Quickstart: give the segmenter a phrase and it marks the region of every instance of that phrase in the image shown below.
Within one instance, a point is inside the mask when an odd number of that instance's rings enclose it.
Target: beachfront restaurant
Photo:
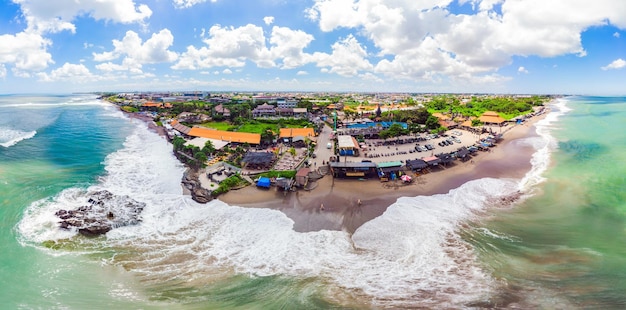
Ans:
[[[404,170],[403,163],[399,161],[393,161],[389,162],[382,162],[377,164],[377,172],[380,180],[383,181],[395,180],[401,175],[403,170]]]
[[[436,157],[440,159],[442,164],[446,166],[454,161],[456,159],[449,153],[440,153],[442,154],[437,154]]]
[[[373,177],[377,176],[376,164],[371,162],[331,162],[329,163],[331,174],[336,178],[362,178]]]
[[[252,152],[248,151],[244,156],[241,162],[243,167],[245,168],[257,170],[269,170],[276,160],[276,155],[272,152]]]
[[[431,157],[426,157],[422,159],[428,164],[428,165],[432,167],[439,166],[442,162],[442,161],[439,157],[435,156],[429,156]]]
[[[456,155],[456,158],[458,158],[464,162],[470,159],[470,151],[465,147],[463,147],[458,149],[455,155]]]
[[[415,172],[420,172],[425,169],[429,167],[428,163],[421,159],[417,159],[413,160],[407,160],[406,163],[407,168]]]

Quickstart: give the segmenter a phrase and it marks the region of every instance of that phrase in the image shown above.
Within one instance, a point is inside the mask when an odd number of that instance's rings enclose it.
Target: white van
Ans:
[[[331,149],[332,148],[332,144],[333,143],[329,142],[327,144],[327,149]]]

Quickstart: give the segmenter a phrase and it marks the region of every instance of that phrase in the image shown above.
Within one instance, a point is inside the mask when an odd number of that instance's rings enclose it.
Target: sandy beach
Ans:
[[[301,232],[323,230],[344,230],[351,233],[364,223],[380,215],[400,197],[412,197],[445,193],[469,181],[486,177],[501,178],[522,178],[531,168],[530,159],[534,150],[528,146],[521,146],[515,143],[516,140],[536,135],[533,123],[545,116],[545,113],[509,129],[504,134],[504,140],[487,152],[478,152],[471,161],[464,162],[456,161],[447,167],[437,168],[430,173],[416,177],[412,183],[406,185],[399,181],[381,182],[377,179],[359,180],[335,179],[331,176],[327,176],[316,182],[314,189],[309,191],[301,190],[286,193],[275,189],[265,190],[252,186],[232,191],[220,196],[220,200],[234,206],[257,208],[270,208],[280,210],[294,221],[294,230]]]

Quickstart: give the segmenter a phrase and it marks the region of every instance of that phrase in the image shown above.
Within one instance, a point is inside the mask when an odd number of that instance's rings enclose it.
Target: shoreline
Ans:
[[[413,182],[407,185],[397,181],[383,183],[376,179],[358,180],[335,179],[331,176],[325,176],[316,182],[315,188],[309,191],[285,192],[274,189],[263,190],[253,186],[231,191],[216,198],[229,205],[250,208],[269,208],[281,211],[294,221],[294,230],[300,232],[327,230],[342,230],[352,233],[363,224],[383,214],[385,210],[401,197],[427,196],[446,193],[470,181],[485,178],[502,178],[521,179],[532,168],[530,160],[535,150],[530,146],[518,146],[515,141],[537,136],[535,124],[550,112],[548,111],[508,130],[503,134],[504,139],[488,152],[479,152],[469,161],[464,162],[456,161],[450,166],[415,178]]]
[[[267,208],[281,211],[294,222],[293,229],[299,232],[306,232],[324,230],[342,230],[351,234],[363,224],[381,215],[401,197],[428,196],[447,193],[470,181],[486,178],[499,178],[522,179],[532,166],[530,161],[535,150],[530,146],[518,146],[514,141],[537,136],[535,124],[550,112],[548,104],[545,112],[507,130],[503,134],[504,139],[487,152],[479,151],[467,162],[454,161],[449,167],[440,167],[435,171],[415,177],[412,183],[404,184],[399,181],[382,182],[377,179],[358,180],[334,178],[328,175],[317,181],[311,190],[299,190],[295,192],[284,192],[274,187],[268,190],[260,189],[253,185],[230,191],[215,198],[229,205],[247,208]],[[146,123],[149,129],[162,136],[167,138],[164,128],[157,126],[151,117],[136,113],[126,113],[132,119],[137,119]],[[185,177],[183,177],[183,194],[192,195],[191,190],[184,186]],[[202,188],[200,179],[197,186]]]

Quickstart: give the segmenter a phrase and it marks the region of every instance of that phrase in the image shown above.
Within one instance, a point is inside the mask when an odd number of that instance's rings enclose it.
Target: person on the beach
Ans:
[[[325,210],[323,202],[320,206],[320,211],[324,211]]]
[[[357,202],[358,206],[361,206],[362,203],[360,199],[358,199]]]

